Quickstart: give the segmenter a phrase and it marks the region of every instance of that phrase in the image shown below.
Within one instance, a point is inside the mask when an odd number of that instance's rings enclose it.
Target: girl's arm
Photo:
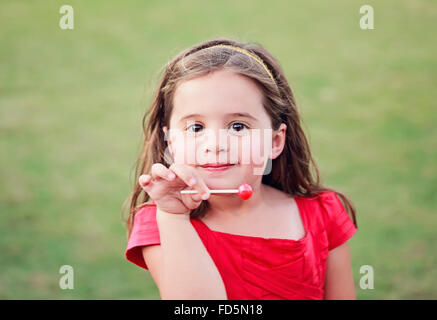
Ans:
[[[351,300],[356,299],[354,285],[353,277],[350,260],[350,250],[347,242],[330,251],[327,261],[327,265],[325,283],[325,299],[330,300]]]
[[[183,214],[175,214],[162,211],[157,208],[157,221],[160,235],[161,245],[147,246],[143,248],[143,255],[148,264],[149,270],[158,287],[162,299],[180,300],[189,299],[195,299],[202,300],[207,299],[226,300],[227,296],[224,284],[219,272],[189,219],[189,215]]]

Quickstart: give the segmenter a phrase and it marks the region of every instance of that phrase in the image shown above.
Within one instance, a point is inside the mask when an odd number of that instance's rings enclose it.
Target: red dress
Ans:
[[[267,238],[231,234],[212,230],[200,220],[196,219],[190,220],[218,269],[224,283],[229,300],[248,300],[267,299],[271,300],[314,299],[324,299],[324,284],[327,258],[330,250],[342,244],[352,237],[357,230],[336,194],[329,190],[311,198],[295,197],[306,233],[304,237],[298,240]],[[125,253],[127,260],[143,268],[148,269],[142,254],[141,247],[160,243],[158,226],[156,220],[156,205],[143,207],[135,216],[134,224]]]

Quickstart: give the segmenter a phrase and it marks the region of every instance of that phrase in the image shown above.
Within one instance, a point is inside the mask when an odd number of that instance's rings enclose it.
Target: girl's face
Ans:
[[[173,106],[169,128],[163,127],[168,145],[168,150],[172,156],[175,163],[181,163],[192,166],[196,169],[210,189],[221,189],[236,188],[243,183],[248,183],[252,185],[260,181],[265,170],[268,158],[274,159],[281,153],[285,142],[285,135],[286,125],[282,123],[278,130],[272,132],[271,121],[262,104],[262,92],[252,79],[227,70],[219,70],[209,74],[179,83],[174,94]],[[207,164],[231,164],[227,169],[221,170],[207,169]]]

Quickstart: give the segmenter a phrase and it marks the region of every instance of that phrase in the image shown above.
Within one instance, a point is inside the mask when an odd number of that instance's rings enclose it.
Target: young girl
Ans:
[[[142,153],[137,164],[134,190],[129,198],[128,243],[125,254],[128,260],[149,271],[159,290],[162,299],[355,299],[354,287],[347,241],[357,230],[354,207],[345,195],[319,185],[319,172],[310,152],[308,142],[301,127],[301,122],[292,91],[278,62],[265,48],[255,43],[243,43],[224,38],[220,38],[201,43],[180,53],[167,65],[153,102],[143,120],[145,137]],[[244,183],[250,184],[254,192],[248,200],[244,200],[234,193],[214,194],[211,189],[236,189]],[[266,138],[256,138],[256,131],[271,132]],[[189,194],[179,192],[188,189],[198,192]],[[268,150],[267,155],[257,156],[261,150]]]

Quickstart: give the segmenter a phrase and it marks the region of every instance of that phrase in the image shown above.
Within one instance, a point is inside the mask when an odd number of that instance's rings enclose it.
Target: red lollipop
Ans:
[[[238,189],[234,189],[216,190],[210,190],[210,194],[217,193],[238,193],[239,197],[244,200],[248,200],[252,195],[253,194],[253,190],[251,186],[249,184],[245,183],[241,185],[240,185]],[[196,190],[181,190],[183,191],[179,191],[183,194],[189,194],[198,193],[198,191]]]
[[[252,195],[253,194],[253,190],[251,186],[249,184],[245,183],[241,185],[240,186],[238,189],[238,195],[239,195],[241,199],[245,200],[249,199]]]

